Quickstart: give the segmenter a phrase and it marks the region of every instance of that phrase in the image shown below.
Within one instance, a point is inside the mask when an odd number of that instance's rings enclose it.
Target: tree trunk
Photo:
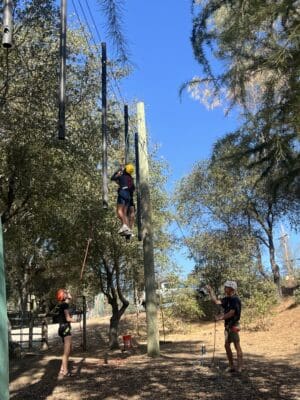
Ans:
[[[257,254],[256,253],[257,260],[257,268],[259,272],[265,279],[269,279],[269,278],[265,271],[262,263],[262,259],[261,252],[258,242],[256,242],[256,246]]]
[[[117,299],[113,298],[111,303],[112,307],[112,317],[110,318],[109,337],[109,348],[112,349],[120,349],[118,337],[119,329],[119,323],[121,318],[129,304],[128,302],[122,305],[121,309],[119,310],[118,308]]]
[[[275,249],[273,239],[273,235],[271,230],[268,235],[269,249],[269,254],[271,267],[273,274],[273,278],[274,282],[277,287],[278,293],[279,296],[282,297],[281,284],[280,272],[279,267],[276,263],[275,258]]]
[[[109,334],[109,348],[112,349],[118,349],[119,347],[118,335],[119,323],[120,319],[118,307],[116,298],[111,300],[115,304],[111,304],[112,306],[112,315],[110,319]]]
[[[110,349],[119,349],[118,333],[119,327],[119,322],[121,318],[129,304],[129,303],[123,294],[120,286],[120,282],[119,259],[114,259],[114,267],[110,266],[105,257],[103,257],[102,260],[105,272],[106,278],[104,280],[104,273],[102,277],[101,270],[100,271],[100,283],[101,289],[105,296],[107,297],[108,301],[112,308],[112,315],[110,320],[109,335],[109,345]],[[119,310],[118,300],[122,302],[122,306]],[[106,287],[104,287],[104,281],[106,281]],[[115,280],[113,279],[115,276]]]

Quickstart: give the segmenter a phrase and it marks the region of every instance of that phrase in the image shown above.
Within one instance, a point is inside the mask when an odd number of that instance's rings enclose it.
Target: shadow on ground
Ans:
[[[199,357],[195,355],[195,349],[199,347],[199,342],[183,341],[171,343],[161,344],[161,357],[154,359],[147,358],[145,347],[140,346],[130,353],[114,352],[109,354],[107,365],[102,357],[98,357],[93,353],[81,353],[77,350],[77,357],[73,357],[73,370],[75,374],[72,378],[57,378],[60,362],[58,354],[56,359],[46,356],[37,356],[21,360],[18,367],[14,368],[11,374],[11,399],[18,400],[35,399],[60,400],[64,399],[73,400],[101,399],[106,400],[149,400],[164,399],[175,400],[204,399],[223,400],[227,399],[236,400],[300,400],[299,368],[292,366],[288,360],[268,360],[259,356],[246,355],[247,365],[247,370],[240,374],[231,374],[224,371],[226,366],[224,358],[215,359],[212,366],[210,358],[200,364]]]

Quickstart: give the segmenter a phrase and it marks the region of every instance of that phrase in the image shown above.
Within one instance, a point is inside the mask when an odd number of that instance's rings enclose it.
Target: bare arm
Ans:
[[[236,310],[231,310],[225,314],[217,316],[216,315],[216,320],[225,320],[231,318],[233,315],[234,317],[235,311]]]
[[[210,287],[212,286],[207,285],[206,288],[212,301],[217,305],[220,305],[221,303],[222,302],[218,299],[217,298],[212,288]]]
[[[69,312],[69,310],[65,309],[64,311],[65,317],[67,322],[76,322],[71,316]]]

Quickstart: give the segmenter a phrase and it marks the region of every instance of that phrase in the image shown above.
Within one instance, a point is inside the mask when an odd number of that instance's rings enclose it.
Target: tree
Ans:
[[[196,237],[200,235],[201,239],[212,237],[212,254],[220,261],[218,266],[232,265],[231,252],[238,248],[237,241],[242,238],[250,246],[246,252],[247,246],[238,254],[245,254],[246,260],[249,256],[249,261],[254,258],[250,255],[255,253],[258,257],[257,264],[262,275],[266,276],[262,267],[256,242],[254,238],[258,240],[259,244],[267,247],[274,280],[280,293],[280,271],[275,259],[274,234],[274,227],[285,211],[285,198],[274,199],[265,188],[265,181],[261,181],[255,185],[259,171],[255,175],[241,163],[233,165],[224,161],[231,151],[230,142],[224,142],[222,146],[215,149],[211,163],[207,165],[199,163],[189,176],[182,180],[178,190],[179,196],[178,202],[180,212],[186,222],[190,224],[194,236],[192,246],[198,241]],[[218,254],[213,244],[217,243],[218,232],[222,232],[232,245],[229,253],[224,250],[224,254]],[[207,259],[208,255],[206,247],[204,259]]]
[[[195,56],[203,68],[204,76],[194,80],[194,85],[209,85],[212,96],[226,97],[232,107],[235,103],[241,106],[245,123],[240,131],[241,137],[248,145],[247,152],[250,162],[261,165],[263,174],[269,177],[272,191],[282,190],[286,193],[293,193],[294,198],[299,198],[299,173],[300,163],[297,145],[299,138],[299,61],[299,2],[294,0],[268,1],[237,0],[226,2],[219,0],[193,0],[195,15],[193,22],[192,43]],[[213,59],[217,60],[217,66],[212,62]],[[211,55],[206,56],[208,48]],[[238,146],[235,153],[240,154]],[[253,161],[253,154],[257,155]],[[280,172],[277,168],[280,164]],[[274,170],[278,171],[273,175]]]
[[[65,141],[57,141],[57,84],[58,48],[57,9],[53,0],[40,0],[16,4],[16,23],[15,46],[8,54],[9,71],[7,75],[5,54],[0,53],[0,67],[3,80],[0,116],[2,128],[0,134],[1,175],[0,190],[0,210],[5,229],[6,259],[10,303],[16,305],[21,297],[20,308],[25,311],[28,294],[34,294],[43,307],[48,310],[58,286],[75,287],[78,295],[81,290],[92,294],[102,289],[112,306],[112,314],[110,330],[110,347],[116,347],[118,338],[118,324],[128,304],[128,293],[135,285],[140,287],[142,278],[141,270],[142,259],[137,241],[127,244],[117,233],[117,220],[114,209],[115,189],[111,184],[109,205],[113,205],[106,211],[100,207],[101,191],[101,152],[100,115],[98,107],[100,91],[99,59],[90,51],[79,30],[70,29],[68,33],[67,96],[67,137]],[[163,260],[163,250],[169,242],[164,228],[166,209],[164,188],[164,166],[153,158],[154,198],[156,203],[154,223],[157,227],[156,241],[160,243],[159,253]],[[120,159],[120,137],[123,131],[117,99],[111,99],[108,104],[109,160]],[[83,257],[88,239],[92,239],[87,260],[83,282],[79,282]],[[109,61],[120,79],[129,72],[117,62]]]

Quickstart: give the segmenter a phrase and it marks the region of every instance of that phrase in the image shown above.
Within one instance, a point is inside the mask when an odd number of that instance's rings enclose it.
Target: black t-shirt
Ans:
[[[69,305],[66,303],[64,302],[59,305],[58,314],[57,320],[59,324],[62,324],[67,323],[66,316],[65,318],[65,313],[64,311],[69,309]]]
[[[132,176],[125,171],[122,171],[122,173],[119,177],[118,174],[121,171],[118,171],[114,173],[114,174],[111,178],[111,180],[115,181],[119,184],[120,188],[127,187],[130,192],[131,196],[132,195],[135,189],[134,182]]]
[[[235,312],[234,316],[224,321],[225,325],[225,327],[228,326],[232,326],[236,324],[240,319],[241,311],[241,302],[238,296],[234,295],[232,296],[225,297],[221,300],[221,304],[224,310],[224,314],[228,313],[230,310],[234,310]]]

